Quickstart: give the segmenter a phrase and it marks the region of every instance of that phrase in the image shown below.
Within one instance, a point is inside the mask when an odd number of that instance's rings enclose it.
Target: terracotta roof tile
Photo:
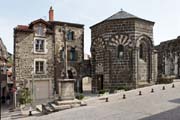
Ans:
[[[18,24],[17,29],[25,30],[29,29],[29,27],[25,25],[19,25]]]

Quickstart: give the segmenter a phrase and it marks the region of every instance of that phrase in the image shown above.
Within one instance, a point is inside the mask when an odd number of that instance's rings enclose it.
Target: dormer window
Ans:
[[[43,36],[43,28],[41,24],[39,24],[37,29],[37,33],[39,36]]]
[[[43,24],[39,23],[40,24],[36,24],[35,27],[35,35],[38,36],[45,36],[45,26]]]

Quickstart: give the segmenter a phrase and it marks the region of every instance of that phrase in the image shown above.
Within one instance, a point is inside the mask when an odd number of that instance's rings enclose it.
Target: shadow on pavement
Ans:
[[[140,119],[141,120],[180,120],[180,107],[176,107],[178,108],[173,109],[163,112],[162,112],[158,114],[157,114],[147,117]]]
[[[170,102],[176,103],[180,104],[180,98],[172,100],[168,101]]]

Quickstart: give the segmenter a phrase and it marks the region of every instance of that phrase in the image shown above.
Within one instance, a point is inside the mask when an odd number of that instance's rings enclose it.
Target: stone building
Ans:
[[[158,53],[158,75],[161,76],[163,75],[168,76],[173,76],[177,78],[180,78],[180,36],[179,36],[175,39],[170,40],[163,42],[161,42],[160,45],[156,46]]]
[[[0,37],[0,86],[1,90],[0,93],[0,97],[4,96],[5,97],[7,93],[7,78],[6,69],[7,59],[8,53],[6,47],[3,43],[2,39]]]
[[[66,39],[67,43],[68,66],[68,70],[71,74],[71,77],[80,80],[80,67],[83,61],[84,33],[84,25],[72,23],[58,21],[54,21],[54,12],[51,6],[49,13],[49,22],[42,19],[35,20],[28,25],[18,25],[14,30],[14,55],[15,77],[17,86],[21,86],[28,87],[33,93],[34,99],[46,99],[52,97],[54,92],[59,93],[59,87],[58,80],[63,79],[64,77],[64,42]]]
[[[154,49],[153,40],[153,30],[154,22],[137,17],[122,10],[101,22],[96,24],[91,27],[91,43],[92,65],[92,88],[93,92],[97,92],[98,90],[105,89],[115,89],[121,86],[128,86],[133,88],[142,86],[143,85],[148,85],[152,84],[156,81],[157,71],[157,55]]]

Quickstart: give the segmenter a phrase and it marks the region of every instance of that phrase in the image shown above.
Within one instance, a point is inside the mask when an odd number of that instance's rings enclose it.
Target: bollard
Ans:
[[[109,102],[108,99],[108,97],[106,97],[105,101],[108,102]]]
[[[124,93],[123,95],[123,99],[126,99],[126,95]]]
[[[143,95],[142,94],[140,90],[139,92],[139,96]]]
[[[154,93],[154,89],[152,87],[151,92],[152,93]]]
[[[165,90],[165,86],[163,86],[162,90]]]
[[[173,83],[172,88],[175,88],[175,85]]]
[[[30,116],[32,116],[32,108],[30,106],[29,115]]]

